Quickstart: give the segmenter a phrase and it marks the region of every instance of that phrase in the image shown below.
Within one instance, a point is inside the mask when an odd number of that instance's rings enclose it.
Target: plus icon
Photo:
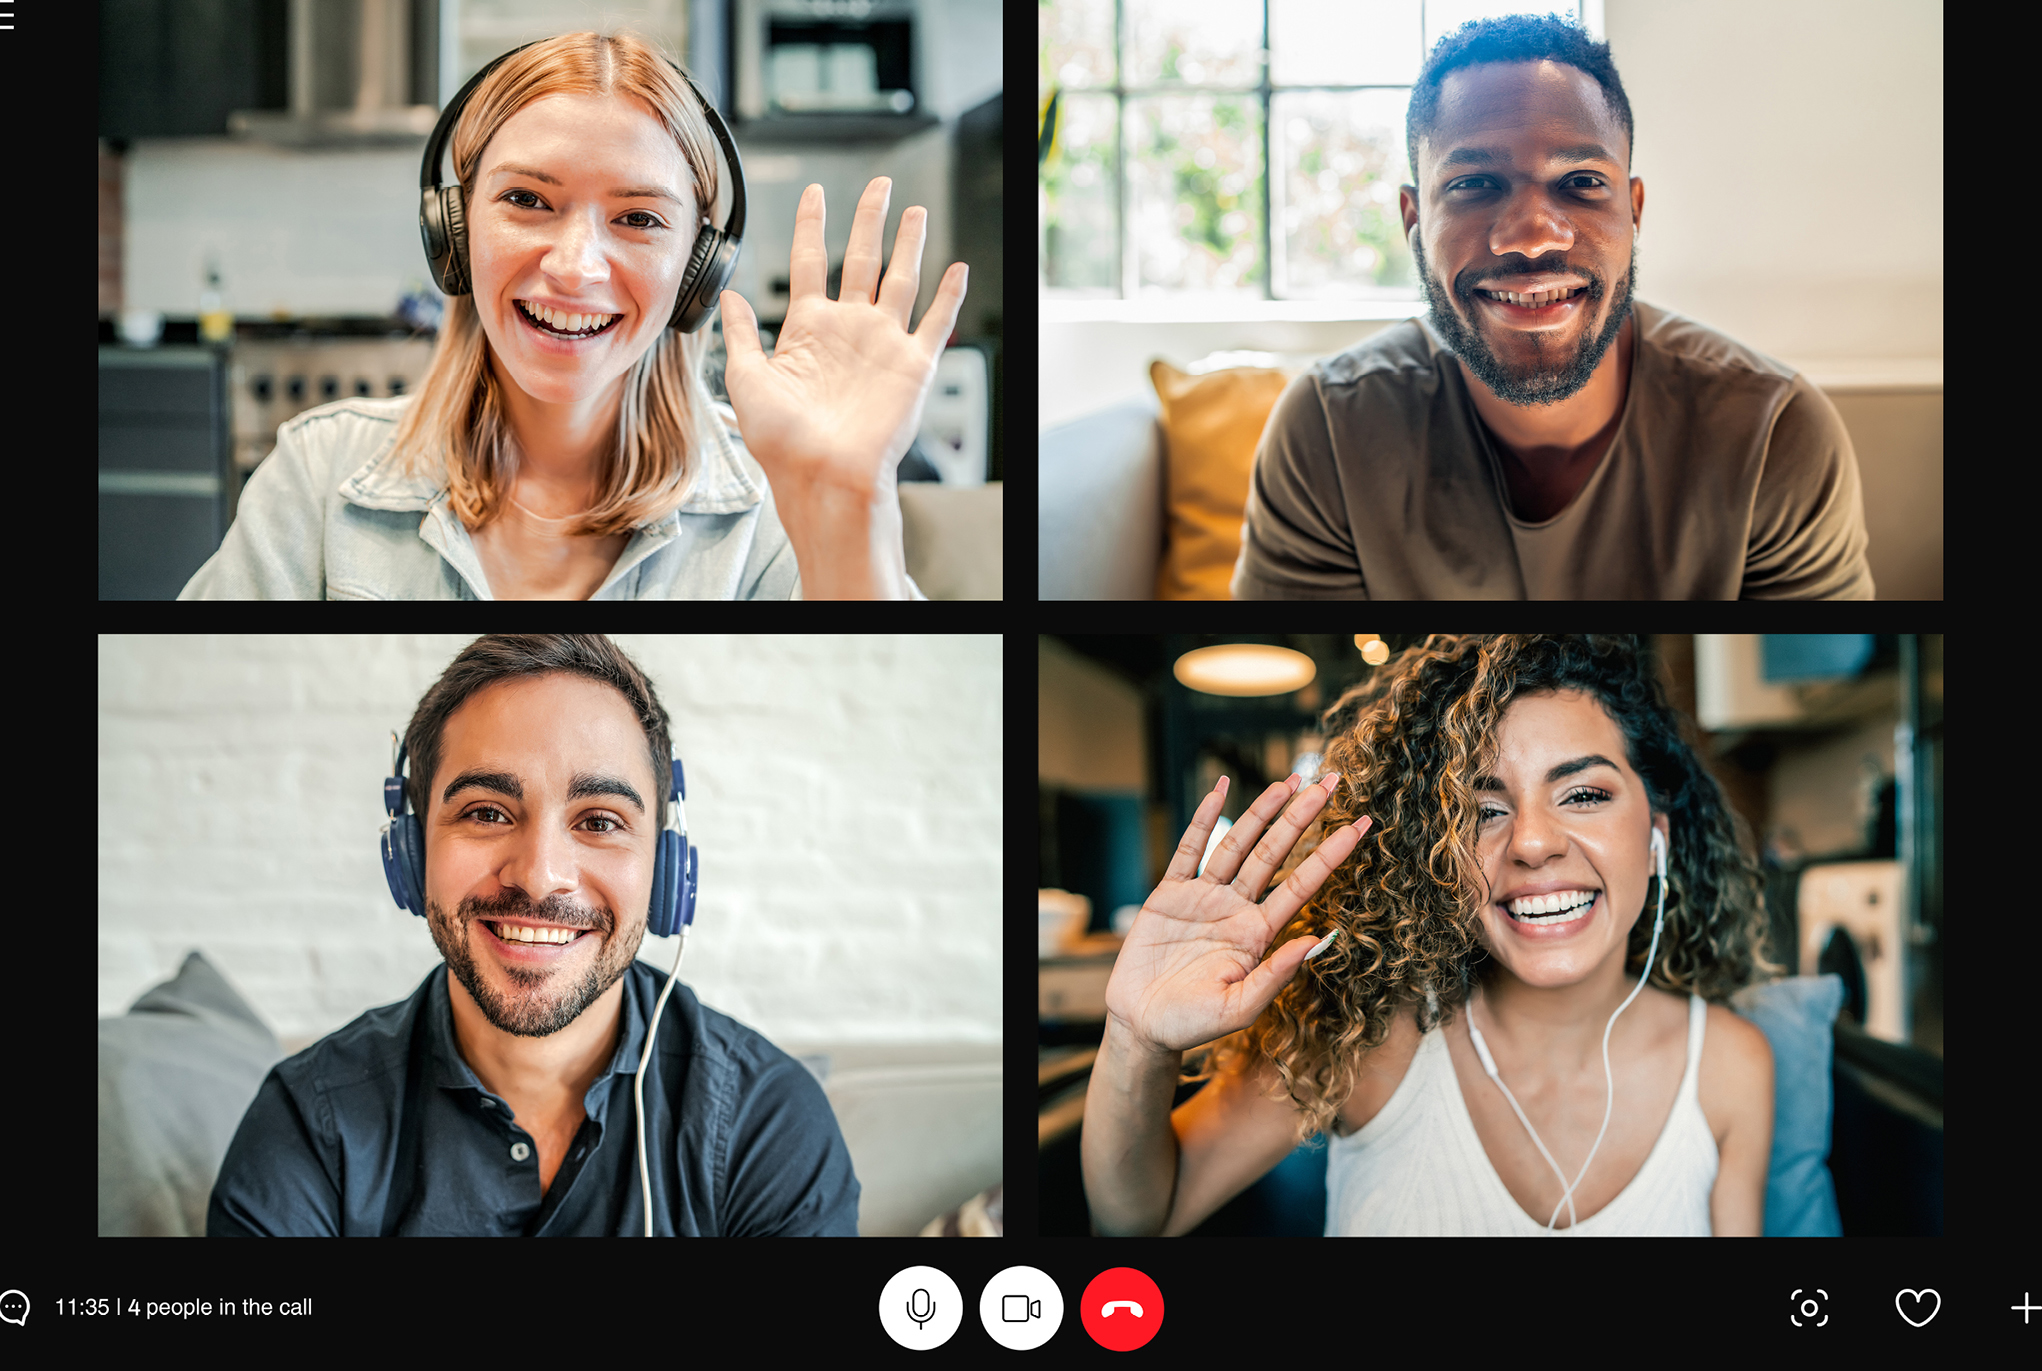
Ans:
[[[2011,1309],[2023,1311],[2023,1318],[2024,1326],[2028,1324],[2032,1312],[2042,1311],[2042,1306],[2037,1306],[2032,1303],[2032,1296],[2024,1291],[2024,1305],[2010,1306]]]

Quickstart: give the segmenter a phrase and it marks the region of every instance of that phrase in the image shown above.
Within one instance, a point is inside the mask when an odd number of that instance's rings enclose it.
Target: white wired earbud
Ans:
[[[1653,827],[1650,837],[1651,850],[1658,877],[1658,908],[1651,945],[1637,986],[1612,1015],[1606,1027],[1602,1046],[1606,1077],[1606,1110],[1602,1127],[1580,1172],[1571,1186],[1500,1078],[1495,1062],[1473,1018],[1471,999],[1468,1020],[1472,1040],[1486,1073],[1502,1090],[1511,1106],[1564,1187],[1563,1194],[1549,1219],[1548,1231],[1552,1233],[1562,1204],[1570,1214],[1570,1233],[1579,1223],[1571,1196],[1584,1177],[1606,1131],[1613,1106],[1613,1080],[1608,1057],[1608,1039],[1615,1020],[1643,989],[1650,975],[1663,922],[1666,875],[1666,841],[1659,828]]]

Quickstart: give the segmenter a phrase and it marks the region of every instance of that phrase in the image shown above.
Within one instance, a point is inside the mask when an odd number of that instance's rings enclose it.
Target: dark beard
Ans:
[[[1628,274],[1613,282],[1593,281],[1582,308],[1590,311],[1609,307],[1601,328],[1583,334],[1580,344],[1571,354],[1533,334],[1527,336],[1541,360],[1528,375],[1506,365],[1491,346],[1484,330],[1483,306],[1472,296],[1454,296],[1446,283],[1437,280],[1424,254],[1419,234],[1411,237],[1414,265],[1430,310],[1426,319],[1446,349],[1501,401],[1523,407],[1554,404],[1571,398],[1586,386],[1630,315],[1636,288],[1638,253],[1634,242]]]
[[[542,1038],[563,1030],[620,979],[635,957],[645,930],[641,923],[627,948],[617,934],[617,921],[612,912],[554,902],[535,906],[519,892],[510,892],[505,899],[491,902],[464,900],[457,918],[429,899],[427,905],[431,935],[452,973],[494,1027],[512,1036]],[[475,926],[482,919],[520,916],[585,927],[601,941],[579,973],[552,968],[522,968],[499,964],[485,974],[478,963],[490,954],[475,947],[475,939],[490,936]],[[502,990],[490,983],[497,976],[509,984]]]

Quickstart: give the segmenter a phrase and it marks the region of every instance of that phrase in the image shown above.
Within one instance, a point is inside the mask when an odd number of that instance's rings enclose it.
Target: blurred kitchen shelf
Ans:
[[[1087,932],[1065,943],[1056,957],[1041,959],[1045,961],[1061,960],[1090,961],[1103,957],[1110,959],[1116,956],[1124,940],[1124,936],[1108,932]]]
[[[894,143],[939,126],[940,122],[934,115],[822,114],[791,115],[755,120],[737,121],[733,126],[733,136],[742,145],[753,143],[767,144]]]
[[[386,338],[409,339],[415,336],[431,341],[436,335],[431,331],[416,329],[393,317],[330,316],[297,318],[292,320],[240,319],[235,320],[236,340],[263,340],[293,338]],[[199,342],[197,321],[194,316],[165,315],[161,344],[166,345],[195,345]],[[103,315],[99,319],[99,341],[101,345],[122,345],[115,318]]]

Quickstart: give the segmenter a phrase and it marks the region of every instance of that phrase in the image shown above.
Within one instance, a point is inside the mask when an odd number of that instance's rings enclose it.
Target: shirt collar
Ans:
[[[433,979],[427,1006],[434,1062],[433,1079],[439,1087],[491,1093],[462,1056],[456,1039],[452,1015],[448,968],[443,961]],[[621,978],[620,1030],[617,1046],[608,1068],[591,1085],[583,1100],[588,1116],[601,1125],[609,1092],[607,1083],[614,1074],[636,1074],[644,1047],[648,1014],[628,969]]]

